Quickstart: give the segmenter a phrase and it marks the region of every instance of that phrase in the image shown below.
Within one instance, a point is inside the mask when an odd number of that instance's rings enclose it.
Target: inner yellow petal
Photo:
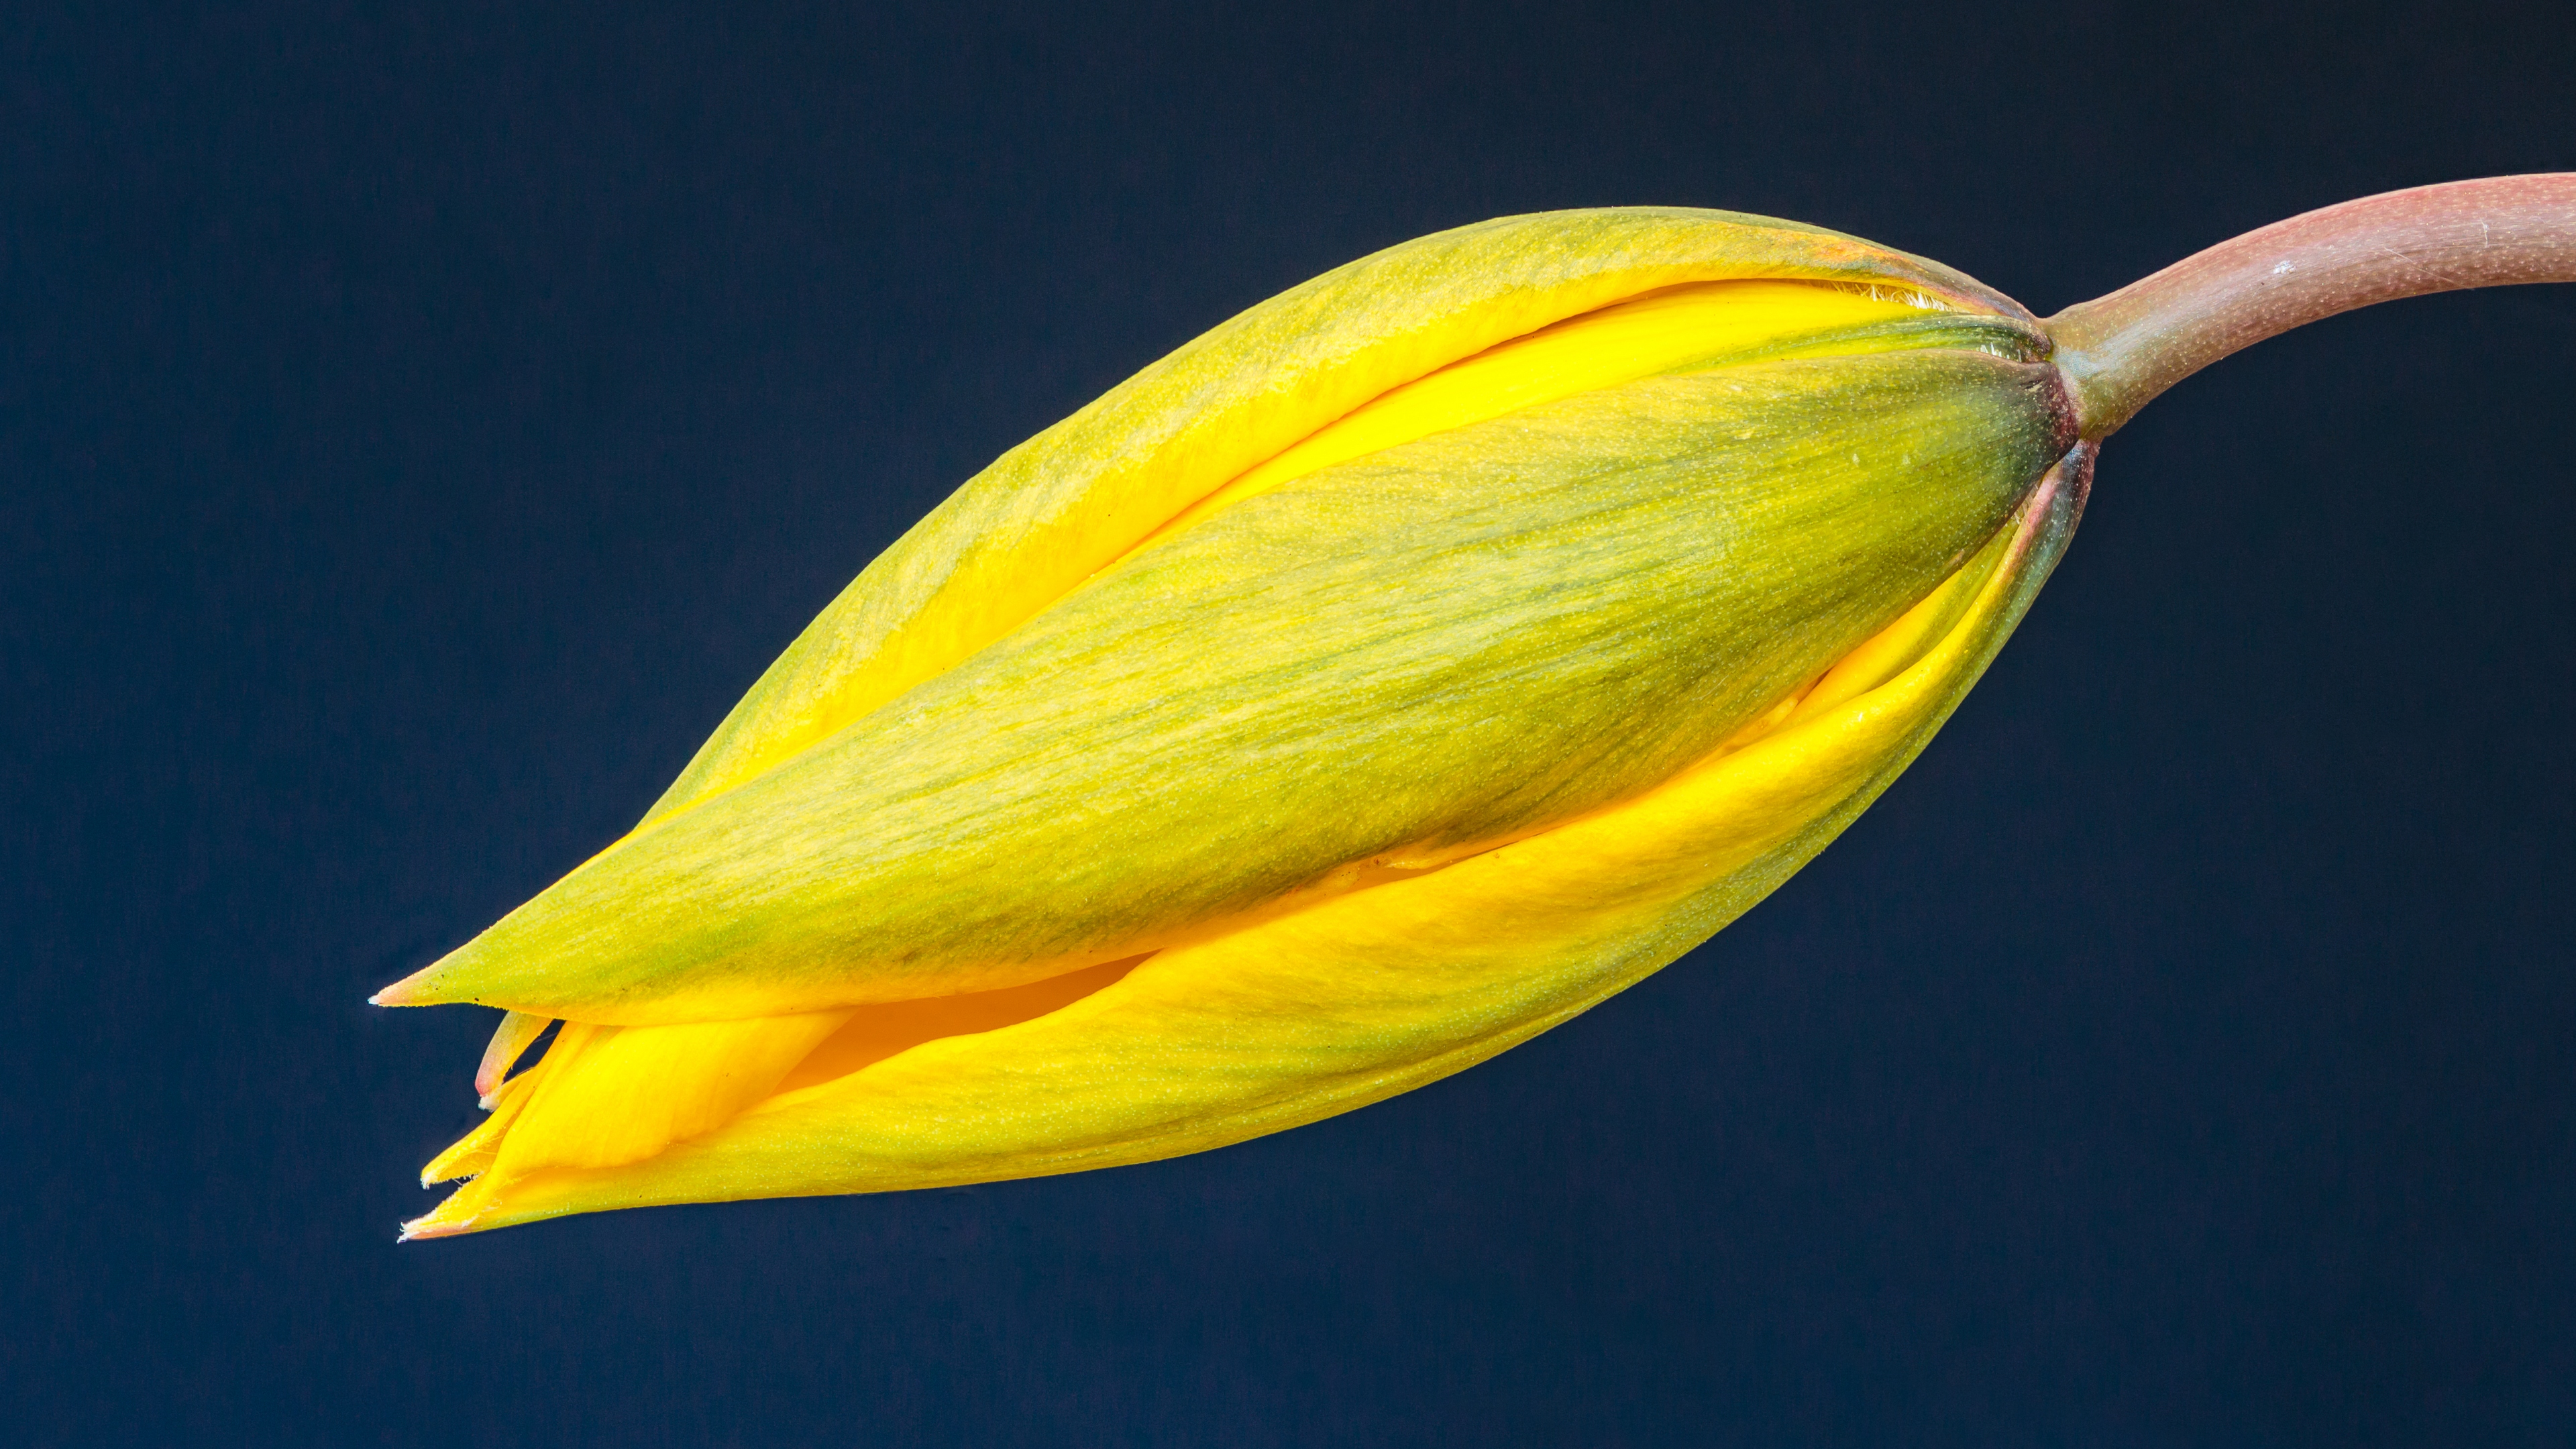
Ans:
[[[437,1156],[422,1169],[421,1179],[423,1186],[478,1175],[490,1167],[511,1126],[532,1097],[542,1070],[532,1070],[502,1084],[489,1098],[490,1114],[472,1131]]]
[[[492,1169],[500,1176],[513,1176],[545,1166],[608,1166],[653,1156],[672,1143],[712,1130],[775,1089],[780,1080],[821,1042],[838,1031],[851,1013],[843,1010],[779,1017],[640,1028],[594,1027],[570,1059],[559,1063],[550,1052],[545,1079],[500,1144]]]
[[[1584,314],[1480,352],[1388,392],[1233,480],[1174,517],[1138,546],[1192,525],[1226,507],[1328,466],[1517,410],[1744,352],[1805,333],[1861,326],[1920,314],[1920,298],[1796,281],[1742,280],[1680,285]]]
[[[1145,958],[1139,955],[1015,988],[790,1017],[668,1027],[567,1027],[573,1043],[502,1087],[494,1115],[424,1168],[423,1184],[490,1173],[492,1192],[516,1178],[551,1167],[600,1167],[649,1158],[674,1143],[712,1131],[757,1101],[841,1077],[925,1041],[986,1031],[1043,1016],[1117,982]],[[536,1089],[551,1072],[564,1079],[541,1095]]]
[[[1042,1016],[1117,982],[1145,958],[1141,954],[1012,988],[874,1005],[857,1009],[837,1032],[824,1041],[776,1084],[773,1096],[832,1080],[925,1041],[986,1031]]]

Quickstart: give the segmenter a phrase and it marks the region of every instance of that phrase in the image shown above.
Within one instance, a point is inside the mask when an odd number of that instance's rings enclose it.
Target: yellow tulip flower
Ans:
[[[869,566],[757,683],[637,829],[457,951],[378,995],[389,1006],[471,1001],[508,1010],[478,1079],[492,1115],[423,1175],[474,1179],[405,1234],[433,1236],[620,1206],[973,1183],[1169,1157],[1316,1120],[1460,1070],[1579,1012],[1705,940],[1814,856],[1919,753],[2001,645],[2066,547],[2088,490],[2095,440],[2150,395],[2107,343],[2061,369],[2050,324],[1949,269],[1834,233],[1726,213],[1641,208],[1516,217],[1409,242],[1325,275],[1226,322],[994,463]],[[552,1021],[564,1023],[540,1062],[504,1077]]]

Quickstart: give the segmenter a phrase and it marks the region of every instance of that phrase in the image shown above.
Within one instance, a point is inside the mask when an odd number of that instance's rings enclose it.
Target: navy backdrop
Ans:
[[[2344,5],[2328,29],[2230,4],[1519,6],[1491,1],[1414,9],[1186,6],[1029,15],[728,5],[12,7],[0,30],[0,926],[8,1020],[0,1335],[10,1437],[32,1442],[1122,1445],[2568,1443],[2576,1434],[2576,905],[2569,891],[2576,531],[2576,287],[2417,300],[2315,326],[2188,381],[2108,445],[2084,534],[2015,642],[1928,755],[1837,847],[1715,943],[1588,1015],[1468,1075],[1322,1125],[1184,1161],[967,1191],[650,1210],[396,1248],[418,1164],[475,1118],[467,1078],[490,1012],[371,1010],[364,995],[464,938],[629,825],[771,655],[883,545],[992,456],[1234,309],[1404,237],[1511,211],[1636,201],[1719,206],[1815,221],[1946,260],[2049,312],[2246,228],[2345,197],[2461,176],[2576,167],[2576,44],[2560,4]]]

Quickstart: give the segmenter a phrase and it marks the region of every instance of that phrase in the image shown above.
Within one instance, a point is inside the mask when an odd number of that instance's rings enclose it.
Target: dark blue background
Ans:
[[[1231,311],[1369,249],[1492,214],[1599,203],[1699,203],[1808,219],[1943,259],[2049,311],[2261,222],[2355,195],[2460,176],[2576,167],[2576,44],[2556,3],[2339,7],[2327,26],[2217,4],[1517,6],[1481,2],[1392,13],[1192,6],[1026,18],[658,6],[12,8],[0,29],[0,919],[9,1019],[0,1324],[9,1436],[35,1442],[1120,1445],[2568,1443],[2576,1427],[2576,902],[2572,898],[2576,287],[2415,301],[2318,325],[2190,380],[2109,445],[2084,535],[2018,638],[1928,756],[1838,847],[1716,943],[1571,1025],[1460,1078],[1326,1124],[1190,1160],[970,1191],[641,1211],[397,1249],[418,1163],[475,1119],[467,1080],[489,1013],[371,1011],[364,994],[462,939],[630,824],[769,657],[884,543],[990,457]]]

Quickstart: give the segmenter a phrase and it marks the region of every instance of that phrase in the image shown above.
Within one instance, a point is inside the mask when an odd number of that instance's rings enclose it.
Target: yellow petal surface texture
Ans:
[[[1570,1017],[1672,960],[1757,902],[1837,835],[1921,750],[1990,661],[2066,548],[2089,484],[2089,451],[2076,449],[1954,573],[1795,695],[1769,732],[1697,759],[1651,788],[1424,872],[1390,871],[1356,888],[1051,987],[1063,1000],[1029,997],[951,1016],[947,1035],[919,1002],[857,1008],[814,1056],[850,1034],[858,1043],[836,1061],[778,1077],[778,1088],[720,1125],[633,1161],[579,1165],[557,1154],[516,1164],[512,1129],[486,1172],[407,1231],[425,1237],[617,1207],[768,1196],[878,1191],[1038,1175],[1180,1155],[1315,1120],[1453,1073]],[[601,1027],[539,1063],[524,1124],[546,1109],[546,1075],[617,1038]],[[871,1038],[873,1012],[890,1020]]]
[[[1012,985],[1179,942],[1285,901],[1354,861],[1507,838],[1644,791],[1719,743],[1916,604],[1997,527],[2068,441],[2062,400],[2045,365],[1958,346],[1749,362],[1596,388],[1317,469],[1134,552],[991,646],[804,753],[603,853],[417,980],[418,1000],[472,1000],[545,1016],[638,1025],[795,1012]]]
[[[1319,276],[1218,325],[1007,454],[952,495],[874,563],[803,632],[724,721],[647,819],[747,780],[999,638],[1204,496],[1391,389],[1514,338],[1667,287],[1734,279],[1798,279],[1866,288],[1922,304],[2029,324],[2027,309],[1951,269],[1852,237],[1769,218],[1686,208],[1613,208],[1501,218],[1406,242]]]
[[[709,1132],[773,1091],[802,1060],[844,1025],[848,1011],[646,1028],[595,1027],[575,1055],[533,1090],[527,1109],[498,1145],[494,1170],[511,1176],[548,1166],[609,1167],[654,1156],[672,1143]]]
[[[1288,477],[1414,436],[1668,368],[1766,354],[1937,345],[1923,328],[1953,325],[1952,344],[2029,348],[2038,336],[2025,309],[1938,265],[1819,229],[1718,211],[1618,209],[1515,217],[1401,244],[1291,290],[1198,338],[982,472],[875,561],[764,674],[643,822],[648,826],[751,780],[987,646],[1140,543]],[[428,973],[378,995],[388,1007],[457,999]]]
[[[1193,524],[1219,509],[1326,466],[1530,406],[1664,372],[1697,369],[1768,356],[1882,350],[1923,343],[1967,320],[1953,315],[1926,316],[1928,298],[1909,292],[1890,296],[1885,288],[1835,287],[1803,282],[1734,281],[1680,285],[1600,309],[1494,346],[1387,392],[1244,473],[1175,516],[1147,539]]]

